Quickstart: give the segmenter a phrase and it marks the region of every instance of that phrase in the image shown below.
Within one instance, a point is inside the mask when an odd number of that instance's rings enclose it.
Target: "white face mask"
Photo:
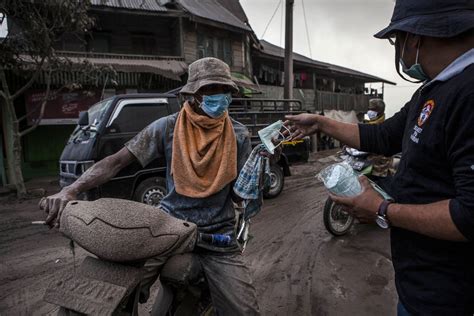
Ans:
[[[375,120],[373,119],[377,118],[378,114],[376,111],[369,110],[367,113],[367,115],[370,121],[371,120]]]
[[[290,130],[284,126],[282,121],[280,120],[268,126],[263,129],[258,131],[259,137],[269,153],[274,154],[274,149],[282,144],[282,142],[290,139]],[[289,133],[287,137],[284,136],[281,131],[282,128],[286,129]],[[272,139],[276,139],[280,142],[276,145],[273,143]]]

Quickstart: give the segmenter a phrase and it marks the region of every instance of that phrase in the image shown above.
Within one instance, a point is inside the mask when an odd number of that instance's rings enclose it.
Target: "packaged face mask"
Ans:
[[[340,196],[349,197],[356,196],[362,193],[363,188],[359,180],[359,176],[347,162],[341,162],[329,166],[323,169],[317,176],[324,184],[327,189],[333,194]],[[392,197],[379,186],[371,180],[369,178],[369,181],[374,189],[386,200],[394,201]]]
[[[266,149],[269,153],[274,154],[275,148],[281,145],[282,142],[290,139],[290,134],[290,130],[283,125],[283,121],[280,120],[268,126],[263,129],[258,131],[259,136]],[[282,128],[286,129],[289,133],[288,136],[285,137],[281,131]],[[273,139],[277,140],[279,144],[275,145],[272,141]]]
[[[343,196],[347,197],[352,196],[356,196],[362,193],[362,187],[360,183],[357,175],[349,164],[344,162],[338,163],[325,168],[319,173],[318,177],[324,184],[327,189],[332,193],[339,196]]]

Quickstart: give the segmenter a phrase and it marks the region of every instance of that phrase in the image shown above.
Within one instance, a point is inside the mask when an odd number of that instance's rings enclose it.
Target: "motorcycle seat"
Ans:
[[[201,265],[199,261],[196,256],[191,253],[185,253],[172,256],[166,262],[162,269],[161,273],[160,278],[162,282],[169,283],[186,286],[193,282],[197,280],[201,272]]]
[[[60,231],[83,248],[102,259],[115,262],[135,262],[158,256],[189,252],[194,248],[197,237],[197,228],[195,224],[178,219],[158,208],[141,203],[128,200],[105,198],[94,201],[70,201],[64,209],[61,218]]]
[[[87,256],[74,274],[69,270],[64,271],[58,278],[53,280],[46,290],[43,299],[45,301],[71,310],[82,314],[91,315],[114,315],[121,302],[131,294],[136,287],[141,282],[143,272],[139,263],[133,265],[110,262]]]

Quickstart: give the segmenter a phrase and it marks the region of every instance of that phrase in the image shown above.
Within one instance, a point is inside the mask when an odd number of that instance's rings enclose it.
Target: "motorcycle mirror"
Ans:
[[[89,116],[87,111],[81,111],[79,114],[78,125],[82,127],[90,125],[89,124]]]

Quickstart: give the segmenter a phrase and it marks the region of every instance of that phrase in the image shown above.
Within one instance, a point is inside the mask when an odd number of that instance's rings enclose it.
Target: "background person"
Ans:
[[[378,98],[374,98],[376,99],[370,99],[369,102],[368,110],[367,115],[369,119],[364,121],[364,123],[369,124],[379,124],[385,121],[385,103],[382,99]]]
[[[390,157],[385,157],[384,155],[374,154],[370,153],[367,158],[372,164],[372,170],[371,175],[374,181],[375,180],[393,175],[392,163],[393,159]],[[369,103],[367,115],[369,119],[364,121],[365,125],[366,124],[374,125],[383,123],[385,120],[385,102],[379,98],[369,99]]]

